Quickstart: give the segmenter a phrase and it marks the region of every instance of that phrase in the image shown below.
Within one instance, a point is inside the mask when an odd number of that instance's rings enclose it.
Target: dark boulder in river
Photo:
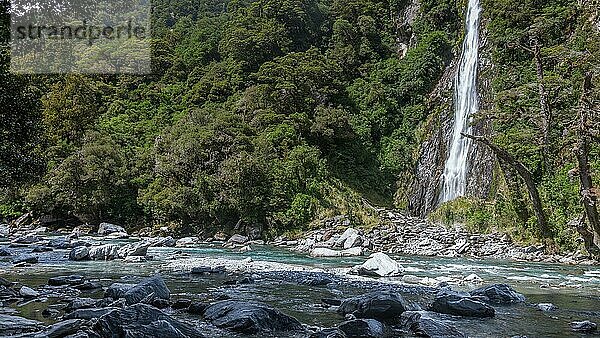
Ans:
[[[204,337],[201,333],[191,326],[177,320],[157,309],[151,306],[144,304],[137,304],[121,309],[115,309],[101,316],[93,327],[93,331],[102,338],[124,337],[139,338],[151,337],[170,338],[195,338]]]
[[[390,292],[374,292],[343,300],[337,311],[343,315],[351,314],[358,318],[365,318],[376,319],[385,323],[392,323],[397,322],[401,314],[408,309],[408,305],[401,295]]]
[[[385,337],[386,329],[384,325],[380,322],[376,320],[372,319],[358,319],[354,320],[348,321],[342,323],[338,326],[339,330],[343,332],[347,338],[381,338]]]
[[[151,296],[156,299],[169,300],[170,296],[170,291],[166,285],[164,281],[160,276],[156,275],[157,276],[150,277],[143,280],[139,283],[126,291],[122,296],[126,301],[127,305],[138,303],[145,299],[146,297]],[[115,298],[121,298],[120,296]]]
[[[450,291],[443,291],[438,293],[430,307],[432,311],[445,314],[469,317],[478,317],[482,318],[495,316],[495,311],[492,307],[469,296],[461,293]]]
[[[24,263],[33,264],[38,263],[38,258],[37,256],[27,255],[21,255],[23,256],[18,256],[13,259],[13,264],[17,264]]]
[[[469,293],[473,296],[483,297],[485,301],[496,304],[505,304],[520,303],[525,302],[525,297],[521,294],[515,291],[513,288],[506,284],[495,284],[487,286],[472,291]]]
[[[413,311],[407,311],[402,314],[401,322],[401,326],[408,331],[419,337],[444,338],[464,338],[466,335],[457,330],[454,326],[437,319],[430,318],[424,313]]]
[[[115,300],[118,299],[123,298],[123,297],[127,291],[128,291],[135,286],[135,284],[121,283],[112,283],[107,289],[104,294],[105,299],[106,298],[111,298]]]
[[[85,246],[79,246],[72,249],[69,254],[69,259],[75,261],[79,261],[89,259],[89,249]]]
[[[209,305],[204,312],[204,318],[209,321],[215,326],[246,334],[254,334],[270,332],[286,332],[303,330],[301,323],[296,319],[266,305],[259,303],[252,303],[243,301],[228,300]]]
[[[70,275],[68,276],[60,276],[49,278],[48,283],[48,285],[52,286],[77,285],[84,283],[85,279],[83,276],[77,275]]]

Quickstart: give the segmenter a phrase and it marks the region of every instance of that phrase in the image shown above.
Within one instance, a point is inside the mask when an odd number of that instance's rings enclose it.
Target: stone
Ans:
[[[104,244],[106,245],[94,246],[89,249],[89,258],[93,260],[110,260],[118,258],[118,254],[119,246],[115,244]]]
[[[93,331],[101,338],[125,337],[148,338],[154,337],[173,338],[199,338],[204,337],[201,333],[190,325],[177,320],[166,314],[160,310],[146,304],[137,304],[121,309],[114,309],[107,313],[101,316],[93,326]]]
[[[203,314],[205,310],[210,304],[201,302],[192,302],[188,307],[187,309],[187,313],[194,315],[201,315]]]
[[[207,307],[204,312],[204,319],[210,322],[217,327],[227,329],[245,334],[252,334],[280,332],[299,331],[303,329],[301,324],[296,319],[264,304],[232,300],[227,300],[218,302]]]
[[[384,253],[380,252],[371,255],[367,261],[361,265],[355,267],[356,272],[360,275],[379,276],[379,277],[392,276],[396,276],[400,274],[403,269],[399,264]]]
[[[235,234],[229,238],[227,242],[227,243],[234,244],[239,244],[237,245],[245,244],[249,239],[248,237],[237,234]]]
[[[48,338],[61,338],[71,334],[77,333],[77,332],[86,321],[82,319],[67,319],[69,320],[62,321],[49,326],[44,333]]]
[[[19,290],[19,293],[22,297],[27,298],[34,298],[39,296],[39,292],[31,288],[26,286],[22,286]]]
[[[140,242],[127,244],[122,247],[118,249],[118,257],[125,258],[131,256],[146,256],[148,248],[150,247],[152,243],[148,241],[142,241]]]
[[[571,326],[572,331],[579,332],[588,333],[593,332],[597,330],[597,324],[593,322],[586,320],[584,321],[575,321],[570,323],[570,328]]]
[[[422,313],[415,311],[405,311],[401,317],[401,326],[410,332],[419,337],[444,338],[464,338],[467,336],[459,331],[453,326],[445,322],[427,317]]]
[[[198,238],[196,237],[185,237],[176,241],[175,247],[183,247],[192,246],[198,243]]]
[[[343,332],[347,338],[383,338],[386,330],[384,325],[380,322],[376,320],[372,319],[358,319],[347,321],[342,323],[338,326],[339,330]]]
[[[474,299],[467,295],[446,290],[438,293],[429,308],[435,312],[452,315],[468,317],[478,317],[483,318],[495,316],[495,309],[484,303]]]
[[[151,239],[150,238],[151,246],[152,247],[173,247],[177,244],[174,238],[170,236],[166,236],[168,237],[159,237]]]
[[[352,237],[356,237],[360,236],[360,235],[359,231],[353,228],[347,228],[341,236],[336,240],[334,245],[335,247],[344,248],[345,243],[348,239]]]
[[[65,308],[65,312],[68,312],[66,313],[72,312],[76,310],[88,308],[94,308],[98,302],[98,300],[90,298],[76,298],[69,302]]]
[[[11,252],[4,248],[0,248],[0,257],[4,257],[13,255],[11,253]]]
[[[361,247],[357,247],[345,250],[334,250],[326,248],[318,247],[312,250],[310,255],[313,257],[341,257],[362,256],[364,253],[364,249]]]
[[[114,233],[127,233],[125,229],[121,226],[104,222],[100,224],[97,233],[98,235],[105,236]]]
[[[72,248],[71,239],[65,236],[61,236],[54,238],[50,239],[47,245],[50,247],[58,249],[68,249]]]
[[[37,256],[27,255],[21,255],[23,256],[18,256],[16,257],[12,260],[13,264],[25,263],[32,264],[38,263],[38,258]]]
[[[70,286],[82,284],[85,280],[84,276],[78,275],[70,275],[66,276],[60,276],[49,278],[48,283],[48,285],[53,286],[55,286],[72,285]]]
[[[141,302],[145,298],[151,295],[155,298],[169,300],[170,296],[170,291],[166,285],[163,279],[158,275],[145,279],[124,293],[123,297],[128,305],[130,305]]]
[[[390,292],[372,292],[366,294],[343,300],[337,311],[343,315],[351,314],[358,318],[375,319],[385,323],[392,323],[396,321],[404,311],[408,310],[408,304],[399,294]]]
[[[10,228],[8,224],[0,224],[0,237],[4,237],[4,238],[9,236],[10,232]]]
[[[43,325],[41,322],[24,318],[22,317],[3,314],[0,314],[0,334],[3,336],[10,336],[24,334],[34,332],[43,329]]]
[[[558,310],[558,307],[553,304],[549,303],[540,303],[536,305],[536,307],[537,309],[544,312],[549,312],[553,311]]]
[[[506,284],[495,284],[487,286],[472,291],[469,293],[473,296],[483,297],[486,302],[497,304],[505,304],[520,303],[525,302],[525,297],[521,294],[516,292],[513,288]]]
[[[104,298],[111,298],[116,300],[124,297],[125,293],[135,286],[135,284],[119,283],[112,283],[107,289],[104,294]]]

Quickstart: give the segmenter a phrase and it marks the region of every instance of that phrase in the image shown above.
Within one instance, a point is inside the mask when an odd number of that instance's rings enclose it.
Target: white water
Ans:
[[[468,158],[472,141],[461,136],[461,133],[471,134],[471,123],[473,114],[478,111],[478,97],[476,85],[478,65],[479,30],[479,17],[481,9],[479,0],[469,0],[467,17],[465,26],[466,34],[462,48],[462,53],[458,70],[455,79],[454,101],[455,111],[453,131],[450,143],[450,148],[442,177],[443,185],[440,195],[440,203],[449,201],[465,195],[467,182]]]

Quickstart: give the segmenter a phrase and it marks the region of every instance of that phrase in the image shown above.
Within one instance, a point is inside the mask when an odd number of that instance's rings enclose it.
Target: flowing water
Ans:
[[[481,8],[478,0],[469,0],[465,28],[466,34],[463,44],[461,57],[458,70],[455,77],[454,94],[455,109],[454,122],[450,143],[450,147],[442,178],[443,184],[440,196],[440,203],[449,201],[465,195],[467,181],[468,159],[472,140],[462,137],[461,133],[471,134],[471,125],[472,117],[478,110],[478,97],[476,85],[478,65],[479,31],[479,19]]]
[[[316,287],[297,285],[294,274],[273,272],[252,273],[255,283],[246,285],[224,286],[223,281],[240,277],[233,275],[192,275],[184,271],[171,268],[175,251],[181,250],[189,259],[206,257],[239,260],[250,257],[256,262],[261,261],[284,263],[311,269],[322,269],[327,270],[350,267],[365,261],[366,257],[318,259],[276,248],[265,246],[255,246],[251,252],[241,253],[222,248],[220,244],[202,244],[193,248],[151,248],[148,253],[156,259],[145,263],[128,263],[121,261],[97,261],[75,262],[66,260],[67,250],[60,250],[39,254],[40,262],[28,267],[15,267],[6,259],[0,259],[0,276],[39,289],[46,283],[49,277],[68,274],[80,274],[100,282],[106,286],[115,281],[135,283],[144,277],[160,272],[165,279],[172,292],[172,299],[185,298],[209,302],[221,294],[236,299],[260,301],[271,305],[309,325],[329,327],[340,323],[343,319],[332,310],[321,305],[321,298],[342,298],[388,287],[395,287],[410,301],[423,307],[430,301],[434,290],[421,287],[404,290],[399,283],[401,278],[387,278],[369,282],[341,277],[328,286]],[[517,335],[531,337],[585,337],[570,331],[569,322],[577,320],[589,320],[600,323],[600,267],[578,266],[455,258],[443,258],[395,256],[405,269],[405,273],[419,277],[446,278],[453,288],[467,291],[486,284],[497,283],[508,283],[527,297],[527,303],[509,306],[496,306],[497,316],[491,319],[469,319],[446,316],[439,317],[451,323],[471,337],[511,337]],[[17,312],[26,317],[52,323],[41,316],[41,311],[56,300],[49,299],[41,302],[11,305]],[[231,333],[217,330],[198,319],[185,317],[186,321],[195,321],[209,337],[232,337]],[[553,312],[541,312],[532,305],[538,303],[553,303],[560,309]],[[475,285],[460,283],[465,277],[474,273],[481,277],[485,283]],[[97,291],[79,296],[102,297],[102,292]],[[9,248],[16,253],[31,251],[24,248]]]

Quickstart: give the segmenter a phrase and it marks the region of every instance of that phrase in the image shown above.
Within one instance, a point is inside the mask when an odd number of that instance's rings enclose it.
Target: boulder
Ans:
[[[179,321],[151,306],[144,304],[137,304],[121,309],[114,309],[98,318],[92,329],[100,338],[126,337],[147,338],[155,337],[170,338],[197,338],[204,337],[202,334],[190,325]]]
[[[419,337],[444,338],[464,338],[467,336],[459,331],[453,326],[442,321],[430,318],[423,313],[412,311],[405,311],[401,317],[401,326],[410,332]]]
[[[0,257],[2,257],[11,256],[11,252],[4,248],[0,248]]]
[[[146,256],[148,248],[150,247],[152,243],[148,241],[139,241],[141,242],[127,244],[122,247],[118,249],[118,256],[121,258],[125,258],[131,256]]]
[[[89,249],[89,258],[93,260],[110,260],[118,258],[118,252],[119,246],[115,244],[104,244],[106,245],[94,246]]]
[[[71,239],[65,236],[59,236],[61,237],[57,237],[50,239],[47,245],[50,247],[58,249],[68,249],[72,248]]]
[[[3,314],[0,314],[0,335],[5,336],[19,335],[41,330],[43,328],[43,324],[41,322],[24,318],[22,317]]]
[[[160,299],[169,300],[170,296],[170,291],[166,285],[163,279],[158,275],[145,279],[124,293],[123,297],[128,305],[138,303],[145,299],[146,297],[151,296],[154,298]]]
[[[343,332],[347,338],[384,338],[386,329],[382,323],[376,320],[372,319],[357,319],[344,322],[338,325],[339,330]]]
[[[228,243],[237,245],[241,245],[246,243],[249,239],[247,236],[243,236],[238,234],[235,234],[229,238],[227,242]]]
[[[430,310],[440,313],[459,316],[472,317],[478,317],[482,318],[495,316],[495,309],[484,303],[474,299],[467,295],[456,292],[448,291],[442,291],[437,294],[433,302],[430,306]]]
[[[399,264],[384,253],[380,252],[371,255],[367,261],[361,265],[356,266],[354,270],[361,275],[378,276],[382,277],[387,276],[397,276],[402,272],[402,268]]]
[[[104,298],[111,298],[116,300],[124,297],[125,293],[135,286],[137,286],[135,284],[119,283],[112,283],[107,289],[104,294]]]
[[[82,325],[86,323],[86,320],[80,319],[67,319],[69,320],[62,321],[49,326],[45,329],[44,335],[49,338],[61,338],[71,334],[77,333],[77,332],[82,326]]]
[[[525,302],[525,297],[521,294],[516,292],[513,288],[506,284],[495,284],[487,286],[472,291],[469,293],[473,296],[483,297],[486,302],[497,304],[503,304],[520,303]]]
[[[303,329],[301,324],[294,318],[284,314],[279,311],[261,303],[254,303],[232,300],[226,300],[211,305],[206,308],[204,312],[204,318],[209,321],[215,326],[246,334],[255,334],[271,332],[281,332],[298,331]]]
[[[344,248],[351,248],[351,246],[345,247],[345,244],[348,239],[353,238],[352,241],[356,240],[356,238],[360,237],[360,235],[359,231],[353,228],[347,228],[341,236],[336,240],[334,245],[335,247]]]
[[[1,224],[0,227],[0,238],[4,237],[4,238],[9,236],[10,232],[10,228],[8,224]]]
[[[76,298],[69,302],[65,308],[65,312],[69,313],[80,309],[93,308],[98,304],[98,300],[90,298]]]
[[[89,249],[85,246],[77,246],[70,251],[69,255],[69,259],[74,261],[78,261],[85,260],[89,258]]]
[[[78,285],[84,283],[85,279],[83,276],[79,275],[70,275],[66,276],[61,276],[53,277],[48,279],[48,285],[53,286],[74,285]]]
[[[127,233],[125,229],[122,227],[118,225],[107,223],[101,223],[99,226],[97,233],[98,235],[105,236],[114,233]]]
[[[149,240],[151,243],[151,247],[172,247],[176,245],[176,242],[174,238],[170,236],[166,237],[161,237],[153,238]]]
[[[343,300],[337,311],[343,315],[351,314],[358,318],[375,319],[385,323],[393,323],[397,321],[402,313],[408,310],[408,304],[399,294],[390,292],[373,292]]]
[[[197,237],[185,237],[176,241],[175,246],[178,247],[183,247],[192,246],[198,243],[198,241],[199,241]]]
[[[588,333],[593,332],[597,330],[597,324],[593,322],[587,320],[585,321],[575,321],[570,323],[570,328],[571,326],[572,331],[579,332]]]
[[[326,248],[318,247],[312,250],[310,255],[313,257],[341,257],[362,256],[364,253],[364,249],[361,247],[357,247],[345,250],[334,250]]]
[[[20,297],[21,296],[25,298],[34,298],[39,296],[39,292],[31,288],[26,286],[22,286],[19,290]]]

